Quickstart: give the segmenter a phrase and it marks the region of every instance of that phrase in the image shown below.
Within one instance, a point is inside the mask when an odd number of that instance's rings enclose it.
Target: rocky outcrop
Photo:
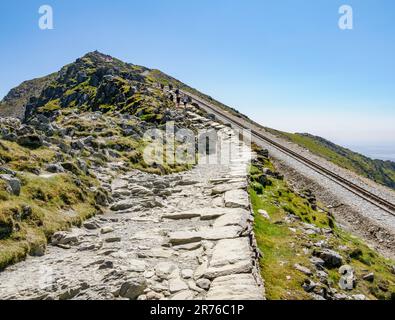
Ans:
[[[122,166],[122,162],[94,167],[95,174],[113,202],[104,214],[84,222],[83,227],[55,233],[43,257],[30,257],[25,261],[10,267],[0,274],[0,297],[22,299],[150,299],[264,299],[264,289],[258,267],[258,255],[252,230],[253,219],[246,190],[248,161],[252,151],[244,145],[238,145],[235,161],[226,164],[198,165],[189,171],[165,176],[152,175],[135,170],[125,172],[120,175],[113,169]],[[237,139],[229,128],[222,137],[237,144]],[[51,171],[72,170],[64,165],[48,167]],[[204,126],[226,129],[217,123],[205,122]]]

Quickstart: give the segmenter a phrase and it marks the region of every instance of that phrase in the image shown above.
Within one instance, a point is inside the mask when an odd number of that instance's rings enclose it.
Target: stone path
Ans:
[[[111,180],[111,167],[98,169],[98,176],[111,192],[115,201],[107,212],[84,223],[84,227],[56,233],[44,257],[29,257],[25,261],[10,267],[0,274],[0,299],[7,299],[179,299],[264,299],[264,290],[257,267],[255,241],[252,231],[252,217],[249,206],[246,175],[251,151],[245,145],[238,145],[237,154],[229,165],[221,164],[209,165],[199,164],[190,171],[162,177],[135,171],[130,172]],[[237,139],[226,134],[223,139]]]

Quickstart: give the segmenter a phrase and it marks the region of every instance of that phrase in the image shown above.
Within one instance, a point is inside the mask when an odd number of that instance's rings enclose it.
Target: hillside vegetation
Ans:
[[[379,160],[375,160],[340,146],[320,137],[304,133],[304,134],[297,133],[293,134],[289,133],[281,133],[282,136],[307,149],[311,152],[332,162],[339,166],[352,171],[358,174],[395,190],[395,162]]]
[[[92,52],[46,77],[25,82],[10,91],[0,106],[0,116],[17,116],[22,120],[0,117],[0,270],[22,259],[28,254],[43,255],[48,241],[53,233],[80,224],[86,219],[100,212],[112,202],[108,183],[104,189],[96,174],[108,166],[121,163],[121,168],[113,167],[113,171],[136,169],[159,175],[186,170],[190,165],[171,163],[146,163],[143,158],[143,150],[148,140],[143,135],[147,130],[161,128],[169,119],[181,127],[188,128],[188,120],[164,91],[160,90],[154,80],[146,77],[148,69],[126,63],[98,52]]]
[[[235,109],[223,104],[174,78],[158,70],[125,63],[109,56],[95,52],[89,54],[66,66],[59,72],[40,78],[24,82],[19,86],[11,90],[0,104],[0,116],[16,116],[20,118],[24,118],[25,110],[38,109],[43,113],[76,106],[84,110],[97,110],[105,112],[112,111],[129,112],[138,116],[144,120],[162,123],[170,118],[163,112],[172,105],[159,90],[153,90],[151,85],[159,83],[166,86],[170,85],[196,95],[233,114],[248,121],[253,121]],[[314,153],[338,165],[395,190],[395,163],[391,161],[374,160],[335,144],[322,138],[308,134],[288,133],[266,128],[270,132],[296,143]]]
[[[309,190],[296,191],[291,189],[277,172],[269,159],[259,156],[251,167],[250,174],[251,181],[249,191],[255,219],[255,234],[262,257],[260,261],[262,277],[265,281],[266,297],[271,300],[318,299],[338,300],[359,299],[395,299],[395,290],[394,261],[387,260],[366,245],[363,241],[340,229],[331,213],[320,204]],[[347,288],[341,282],[341,267],[346,268],[351,272],[347,282],[351,285]]]

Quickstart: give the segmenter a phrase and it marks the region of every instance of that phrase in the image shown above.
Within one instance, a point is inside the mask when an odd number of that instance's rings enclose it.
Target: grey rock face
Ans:
[[[47,171],[51,173],[61,173],[65,172],[64,168],[59,164],[49,164],[48,166],[47,164],[46,171]]]
[[[19,179],[12,176],[8,174],[2,174],[1,176],[0,174],[0,179],[6,182],[9,186],[10,190],[12,194],[18,196],[20,195],[21,187],[21,182]]]
[[[342,260],[343,262],[342,256],[338,253],[332,250],[326,249],[314,253],[314,255],[322,259],[327,267],[330,268],[340,267],[342,264]]]
[[[120,289],[119,295],[122,297],[127,298],[131,300],[135,300],[139,296],[143,294],[145,289],[147,288],[147,284],[146,279],[142,277],[137,277],[139,278],[135,278],[125,281],[122,285]]]
[[[22,146],[30,148],[38,148],[42,146],[43,146],[43,139],[40,135],[34,134],[29,134],[31,135],[26,135],[18,137],[17,139],[17,143]]]

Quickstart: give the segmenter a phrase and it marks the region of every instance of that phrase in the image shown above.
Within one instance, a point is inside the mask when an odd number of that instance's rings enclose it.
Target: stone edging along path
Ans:
[[[130,299],[151,300],[166,299],[183,300],[187,299],[246,300],[264,299],[264,287],[260,276],[257,250],[253,229],[253,218],[247,191],[248,179],[247,173],[252,150],[242,144],[238,144],[237,153],[230,164],[198,165],[190,171],[162,177],[134,171],[123,174],[115,179],[111,178],[111,168],[121,164],[113,164],[106,168],[97,168],[97,176],[111,192],[115,200],[108,212],[85,222],[83,228],[75,228],[66,232],[59,232],[53,236],[52,243],[43,257],[29,257],[24,261],[8,268],[0,274],[0,299]],[[228,135],[223,139],[237,139]]]

